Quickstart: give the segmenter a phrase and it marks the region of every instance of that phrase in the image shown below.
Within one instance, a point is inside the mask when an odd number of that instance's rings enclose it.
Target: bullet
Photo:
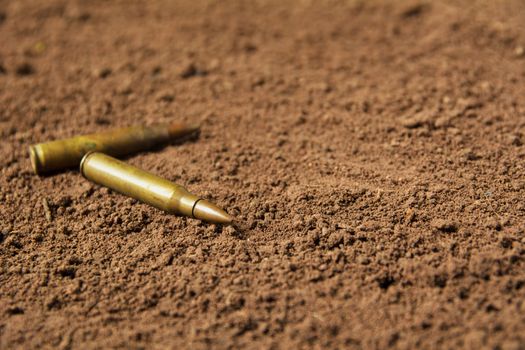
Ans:
[[[66,139],[37,144],[29,147],[30,158],[34,172],[39,175],[46,173],[63,169],[77,167],[85,154],[91,151],[100,151],[115,156],[122,156],[150,149],[167,143],[177,138],[192,134],[198,130],[198,126],[179,123],[174,123],[170,124],[165,124],[149,126],[135,126],[111,130],[106,132],[84,135]]]
[[[169,213],[177,214],[198,219],[212,223],[227,224],[231,223],[233,218],[223,210],[206,200],[193,195],[183,187],[107,155],[99,152],[90,152],[83,157],[80,166],[80,173],[87,179],[93,182],[104,186]]]

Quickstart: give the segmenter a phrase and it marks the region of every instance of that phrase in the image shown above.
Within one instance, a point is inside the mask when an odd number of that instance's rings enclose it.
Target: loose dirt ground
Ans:
[[[370,2],[366,1],[0,1],[0,348],[289,348],[424,348],[525,349],[525,134],[525,4],[521,1]],[[33,175],[26,150],[30,144],[120,126],[178,120],[203,124],[199,139],[130,157],[129,162],[181,184],[223,206],[247,226],[245,231],[211,225],[163,213],[87,182],[74,170],[42,178]]]

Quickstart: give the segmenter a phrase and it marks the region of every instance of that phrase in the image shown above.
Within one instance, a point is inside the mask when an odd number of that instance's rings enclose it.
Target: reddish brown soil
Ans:
[[[0,349],[49,347],[68,348],[454,348],[525,349],[525,97],[525,4],[521,1],[370,2],[366,1],[43,1],[0,1]],[[177,182],[223,206],[249,227],[243,231],[171,216],[87,182],[74,170],[41,179],[32,173],[26,148],[33,143],[120,126],[178,120],[203,123],[199,139],[130,158],[129,162]]]

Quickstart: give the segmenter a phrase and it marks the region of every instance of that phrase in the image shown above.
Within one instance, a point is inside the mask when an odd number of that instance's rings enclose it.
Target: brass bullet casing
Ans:
[[[162,210],[167,212],[186,216],[214,223],[228,224],[232,222],[232,218],[227,213],[210,202],[193,195],[183,187],[107,155],[99,152],[90,152],[83,157],[80,166],[80,172],[87,179]]]
[[[78,166],[83,156],[90,151],[100,151],[115,156],[122,156],[150,149],[159,146],[177,138],[188,135],[197,131],[199,126],[190,125],[186,125],[182,123],[174,123],[170,124],[165,124],[149,126],[134,126],[125,128],[121,128],[100,133],[85,135],[33,145],[29,147],[30,157],[32,166],[35,173],[39,175],[49,172]]]

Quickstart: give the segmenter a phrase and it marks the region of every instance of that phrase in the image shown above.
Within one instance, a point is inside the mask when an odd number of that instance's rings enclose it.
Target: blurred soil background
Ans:
[[[525,3],[521,1],[278,1],[1,1],[0,9],[0,348],[281,348],[422,348],[525,349],[525,175]],[[178,120],[203,124],[199,139],[130,157],[128,162],[179,183],[218,203],[248,226],[243,231],[168,215],[85,181],[76,170],[40,178],[32,173],[27,151],[29,144],[116,127]]]

